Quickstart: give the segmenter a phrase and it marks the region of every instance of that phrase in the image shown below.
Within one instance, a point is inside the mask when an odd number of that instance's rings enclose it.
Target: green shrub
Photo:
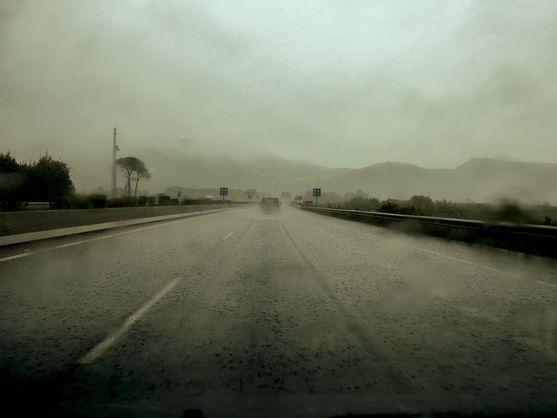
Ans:
[[[107,201],[107,207],[132,207],[137,206],[138,202],[138,198],[133,196],[123,196],[123,197],[111,199]]]
[[[138,198],[134,196],[125,196],[121,198],[121,202],[122,201],[124,207],[132,207],[137,206],[138,200]]]
[[[350,199],[345,203],[346,208],[367,211],[376,211],[380,207],[380,203],[377,198],[354,197]]]
[[[209,198],[190,199],[186,198],[181,201],[181,204],[186,205],[199,205],[204,204],[202,205],[215,204],[219,202],[213,199]]]
[[[89,197],[85,195],[79,194],[75,194],[70,197],[70,198],[68,202],[70,208],[75,209],[89,209],[91,205],[91,201]],[[55,205],[54,207],[58,209],[68,207],[65,205]]]
[[[170,205],[171,201],[171,200],[170,196],[169,196],[162,194],[160,196],[159,194],[158,202],[159,206],[166,206]]]
[[[493,213],[490,219],[494,221],[516,223],[524,224],[532,222],[532,217],[523,209],[516,203],[510,202],[503,202]]]
[[[112,208],[118,207],[122,207],[123,206],[122,202],[120,198],[112,198],[107,201],[107,207]]]
[[[386,201],[380,206],[378,211],[380,212],[387,213],[401,213],[401,210],[399,206],[395,203],[390,201]]]
[[[433,201],[430,197],[421,195],[413,195],[410,200],[410,204],[413,209],[414,214],[422,216],[431,216],[433,211],[433,207],[434,205]]]
[[[107,205],[107,196],[103,194],[95,193],[88,196],[90,201],[90,207],[95,208],[105,208]]]

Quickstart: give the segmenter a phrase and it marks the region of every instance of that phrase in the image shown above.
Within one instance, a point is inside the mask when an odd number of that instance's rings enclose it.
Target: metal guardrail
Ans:
[[[440,225],[468,229],[487,231],[492,230],[503,231],[511,233],[546,237],[551,238],[557,238],[557,227],[541,225],[526,224],[500,223],[464,219],[409,215],[364,211],[357,210],[337,209],[318,207],[302,207],[300,208],[304,210],[320,211],[332,213],[338,213],[381,220],[413,222],[421,224]]]
[[[557,257],[557,227],[540,225],[503,223],[504,222],[490,222],[474,220],[436,217],[397,214],[356,210],[337,209],[307,206],[300,206],[300,209],[362,222],[368,222],[386,226],[399,225],[405,230],[416,232],[424,232],[430,235],[441,236],[446,238],[472,242],[478,242],[490,245],[544,256]]]

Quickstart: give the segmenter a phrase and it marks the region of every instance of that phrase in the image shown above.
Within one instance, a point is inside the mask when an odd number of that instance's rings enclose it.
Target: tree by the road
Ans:
[[[0,153],[0,209],[5,210],[12,210],[17,208],[21,197],[21,190],[24,179],[22,167],[9,152],[7,153]]]
[[[135,182],[135,197],[137,194],[137,190],[140,179],[150,179],[150,174],[143,161],[135,157],[130,156],[128,157],[119,158],[116,162],[120,169],[126,180],[126,184],[125,189],[129,197],[131,194],[131,187],[132,181]]]
[[[134,196],[137,196],[137,192],[139,181],[142,179],[146,179],[146,180],[150,179],[151,175],[145,165],[142,161],[139,161],[139,163],[137,167],[134,175],[132,179],[135,183]]]
[[[39,201],[50,202],[56,207],[64,206],[76,190],[70,176],[70,168],[65,162],[55,160],[49,155],[42,156],[37,162],[27,164],[19,163],[9,153],[0,153],[0,202],[1,209],[16,210],[21,202]]]
[[[76,190],[70,176],[70,168],[66,162],[54,160],[50,155],[46,155],[40,158],[38,162],[25,167],[25,194],[29,201],[45,201],[54,203],[55,206],[63,205]]]
[[[0,152],[0,173],[11,173],[16,172],[20,170],[20,166],[16,160],[11,154],[10,152],[4,153]]]
[[[427,216],[431,216],[433,209],[434,203],[432,199],[428,196],[420,195],[415,195],[410,198],[410,203],[414,210],[417,215]]]

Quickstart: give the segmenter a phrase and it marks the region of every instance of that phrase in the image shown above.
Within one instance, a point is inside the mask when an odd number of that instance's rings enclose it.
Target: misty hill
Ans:
[[[202,189],[226,186],[232,189],[253,189],[275,193],[286,191],[293,193],[301,192],[317,185],[323,181],[350,171],[350,169],[334,168],[328,168],[305,162],[293,161],[271,156],[248,159],[241,161],[228,158],[209,158],[181,155],[171,155],[152,150],[143,156],[152,174],[152,179],[144,186],[153,192],[161,192],[171,186]]]
[[[459,201],[471,200],[479,202],[497,201],[503,198],[512,198],[527,203],[557,202],[557,164],[550,164],[523,162],[514,162],[484,158],[475,158],[453,169],[429,169],[410,164],[392,163],[380,163],[342,174],[324,182],[324,188],[341,193],[360,189],[375,197],[405,199],[417,194],[427,195],[435,199],[443,199]]]
[[[329,168],[306,162],[289,160],[272,156],[247,158],[243,160],[221,157],[208,157],[177,153],[173,154],[151,149],[140,152],[138,156],[145,161],[152,174],[152,178],[141,185],[142,190],[146,189],[151,193],[159,193],[173,187],[187,189],[194,195],[193,189],[208,189],[206,195],[220,186],[227,186],[232,190],[255,189],[259,192],[279,193],[286,190],[293,194],[302,193],[314,187],[322,187],[323,191],[336,192],[342,195],[347,192],[354,192],[359,189],[381,199],[392,198],[406,199],[417,194],[427,195],[433,198],[460,201],[493,202],[505,197],[517,199],[525,203],[557,203],[557,165],[531,162],[516,162],[484,158],[475,158],[455,168],[447,169],[431,169],[409,164],[388,162],[371,165],[360,169]]]

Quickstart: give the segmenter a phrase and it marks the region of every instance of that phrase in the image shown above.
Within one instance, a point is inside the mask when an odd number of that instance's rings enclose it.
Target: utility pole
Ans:
[[[113,151],[112,172],[112,198],[116,198],[117,177],[116,158],[116,153],[119,149],[116,143],[117,129],[115,126],[113,129]]]

